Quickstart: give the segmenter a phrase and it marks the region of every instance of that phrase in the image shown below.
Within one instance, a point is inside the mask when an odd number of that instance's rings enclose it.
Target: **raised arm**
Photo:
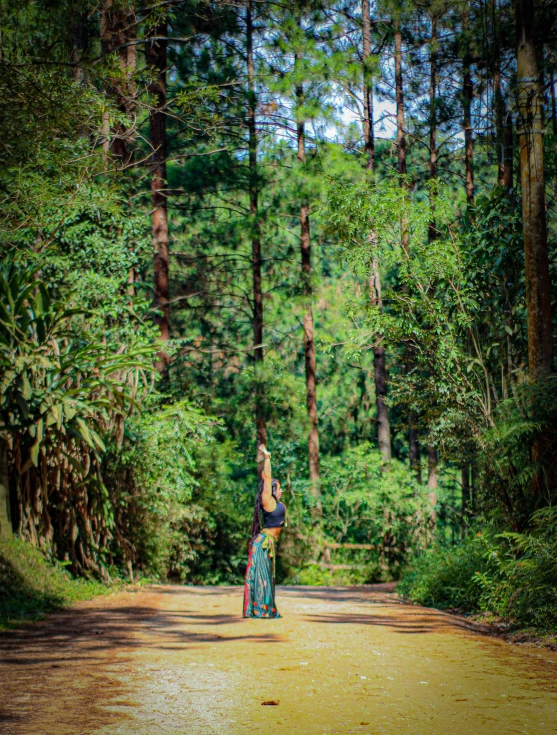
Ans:
[[[273,511],[276,506],[276,501],[272,495],[272,472],[271,467],[270,454],[262,444],[259,449],[259,450],[263,458],[262,481],[263,479],[262,504],[264,509],[269,512]]]

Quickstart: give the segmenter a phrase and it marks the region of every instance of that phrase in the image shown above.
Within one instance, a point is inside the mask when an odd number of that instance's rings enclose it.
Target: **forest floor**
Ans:
[[[0,634],[0,732],[4,735],[325,735],[353,733],[399,735],[458,735],[557,734],[557,653],[530,645],[515,646],[499,638],[480,635],[470,622],[440,612],[401,603],[388,585],[341,588],[286,587],[276,591],[281,620],[242,620],[242,589],[235,587],[154,586],[101,597],[48,617],[41,623]]]

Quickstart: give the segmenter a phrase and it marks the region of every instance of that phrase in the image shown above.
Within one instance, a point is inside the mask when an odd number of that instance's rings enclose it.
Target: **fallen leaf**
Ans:
[[[280,701],[281,700],[267,700],[262,702],[262,705],[267,706],[274,706],[279,705]]]

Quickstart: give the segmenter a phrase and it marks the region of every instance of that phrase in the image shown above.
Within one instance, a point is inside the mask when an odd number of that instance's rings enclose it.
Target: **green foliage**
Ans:
[[[507,620],[516,627],[532,627],[541,632],[553,631],[557,626],[557,513],[555,508],[546,508],[534,514],[529,533],[497,532],[491,526],[470,534],[462,544],[452,548],[435,547],[418,559],[406,573],[397,589],[399,593],[417,603],[444,608],[455,608],[467,612],[488,611]]]
[[[324,513],[324,532],[329,539],[338,542],[370,544],[374,547],[362,557],[356,559],[357,564],[369,565],[372,571],[368,581],[395,577],[410,558],[426,546],[431,527],[431,514],[425,489],[417,483],[406,466],[394,459],[386,468],[378,450],[369,443],[364,443],[348,450],[341,456],[327,458],[323,464],[323,478],[322,482]]]
[[[555,488],[557,473],[557,379],[553,374],[534,384],[524,383],[514,386],[513,396],[500,404],[496,411],[494,427],[482,437],[482,450],[480,455],[482,484],[484,491],[480,499],[480,504],[484,511],[502,520],[505,526],[515,531],[521,531],[527,528],[533,511],[543,505],[554,506],[557,499]],[[533,443],[541,440],[542,450],[534,464],[531,460],[531,448]]]
[[[140,564],[148,574],[162,578],[170,576],[181,581],[187,579],[191,561],[196,557],[188,524],[201,520],[204,512],[190,501],[198,484],[196,455],[200,446],[212,445],[218,422],[202,413],[186,400],[166,405],[154,397],[151,406],[145,404],[143,412],[126,421],[122,446],[114,445],[104,461],[103,475],[111,493],[116,510],[118,530],[125,536],[126,542],[122,549],[116,549],[112,561],[122,568],[128,559]]]
[[[21,540],[15,538],[8,541],[0,541],[0,629],[12,627],[26,621],[38,619],[47,613],[81,600],[85,600],[107,592],[108,588],[97,582],[81,579],[73,579],[62,564],[49,562],[41,552]]]

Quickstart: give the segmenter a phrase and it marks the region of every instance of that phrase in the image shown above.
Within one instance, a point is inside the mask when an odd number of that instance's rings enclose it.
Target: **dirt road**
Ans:
[[[277,596],[282,620],[243,620],[240,615],[242,601],[240,588],[174,587],[167,586],[122,593],[82,605],[23,631],[0,636],[0,734],[11,735],[328,735],[348,733],[402,735],[557,734],[557,654],[530,646],[516,646],[468,631],[465,623],[435,611],[403,605],[386,588],[279,588]],[[279,705],[261,705],[274,699]]]

